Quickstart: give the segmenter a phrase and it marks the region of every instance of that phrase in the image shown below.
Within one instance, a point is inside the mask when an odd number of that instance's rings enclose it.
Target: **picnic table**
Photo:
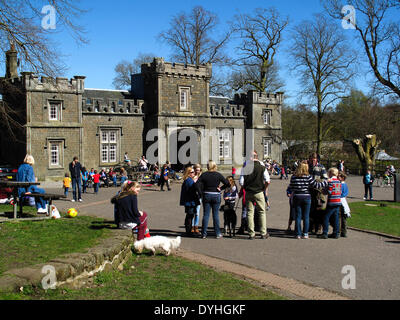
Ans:
[[[0,187],[12,188],[12,192],[14,201],[14,219],[18,218],[17,217],[17,207],[19,204],[22,208],[22,199],[19,198],[18,192],[18,188],[27,188],[32,185],[40,185],[40,183],[38,182],[23,182],[4,180],[0,180]]]
[[[18,188],[26,188],[32,185],[40,185],[40,182],[20,182],[16,181],[0,180],[0,187],[5,187],[12,188],[12,192],[14,200],[14,209],[13,207],[14,215],[14,219],[17,219],[18,204],[19,206],[19,210],[20,216],[22,215],[23,203],[23,197],[24,195],[34,197],[41,197],[45,200],[49,201],[48,206],[47,216],[50,216],[51,210],[52,201],[57,200],[62,198],[66,198],[66,196],[62,194],[58,194],[46,193],[42,194],[38,193],[33,193],[25,194],[20,197],[19,198],[18,192]]]

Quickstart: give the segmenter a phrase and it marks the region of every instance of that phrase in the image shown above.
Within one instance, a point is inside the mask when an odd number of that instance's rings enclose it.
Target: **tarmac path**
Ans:
[[[265,240],[257,239],[250,242],[245,235],[227,238],[215,239],[211,217],[209,223],[209,231],[207,239],[184,237],[184,210],[179,205],[180,183],[172,183],[172,191],[161,192],[155,187],[143,187],[139,197],[139,209],[146,211],[149,215],[148,223],[151,235],[183,236],[181,247],[185,250],[229,261],[315,286],[333,291],[353,299],[400,299],[400,277],[398,273],[400,262],[400,240],[353,230],[349,230],[347,238],[321,240],[312,235],[308,240],[298,240],[285,232],[288,220],[289,206],[285,191],[290,180],[280,180],[274,177],[270,186],[269,193],[271,208],[267,215],[267,227],[271,237]],[[80,214],[95,216],[113,220],[113,207],[109,200],[120,188],[101,188],[98,195],[93,195],[93,189],[89,189],[89,193],[83,195],[83,203],[73,203],[69,201],[56,201],[57,207],[62,210],[72,207],[76,207]],[[348,201],[362,201],[363,187],[360,177],[350,176],[347,181],[350,191]],[[356,274],[356,289],[342,289],[342,281],[346,274],[342,272],[342,268],[347,265],[354,266]],[[378,200],[393,200],[393,188],[374,188],[374,198]],[[61,188],[53,189],[50,185],[45,189],[49,192],[61,192]],[[237,210],[238,222],[241,210],[240,205]],[[220,221],[223,225],[223,217],[220,211]],[[203,215],[201,209],[200,222]]]

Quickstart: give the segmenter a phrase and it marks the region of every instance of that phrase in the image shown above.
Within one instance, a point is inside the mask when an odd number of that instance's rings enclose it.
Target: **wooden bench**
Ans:
[[[28,196],[36,198],[41,197],[45,200],[48,201],[48,211],[46,215],[49,216],[50,216],[51,212],[51,207],[53,200],[65,199],[67,197],[63,194],[43,193],[44,194],[38,193],[31,193],[29,194],[23,194],[20,199],[21,203],[22,202],[22,199],[26,196]],[[20,216],[22,215],[22,211],[23,203],[22,203],[19,204],[20,212]]]

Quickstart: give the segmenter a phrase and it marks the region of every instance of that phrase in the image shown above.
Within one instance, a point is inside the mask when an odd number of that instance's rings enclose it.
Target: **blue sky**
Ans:
[[[302,1],[286,0],[217,0],[211,1],[177,0],[165,1],[155,0],[151,1],[123,0],[108,1],[104,0],[81,0],[81,7],[90,10],[79,19],[78,23],[86,28],[89,44],[79,47],[72,38],[65,32],[58,32],[51,36],[59,43],[59,50],[66,55],[64,62],[69,68],[65,76],[70,78],[75,75],[86,75],[86,87],[95,88],[113,89],[112,82],[115,75],[114,66],[123,59],[132,61],[140,52],[145,53],[151,52],[168,60],[170,49],[166,44],[159,41],[156,36],[162,31],[167,30],[172,16],[182,11],[189,12],[194,5],[201,5],[219,16],[221,30],[236,13],[250,13],[257,7],[275,7],[284,16],[289,16],[290,22],[289,29],[301,21],[307,19],[312,19],[312,14],[323,11],[319,0],[306,0]],[[296,102],[297,93],[299,89],[299,84],[295,78],[288,73],[287,66],[289,62],[286,58],[287,53],[285,49],[289,41],[283,41],[278,58],[281,68],[282,76],[286,84],[285,91],[290,101]],[[235,45],[231,43],[230,50],[234,50]]]

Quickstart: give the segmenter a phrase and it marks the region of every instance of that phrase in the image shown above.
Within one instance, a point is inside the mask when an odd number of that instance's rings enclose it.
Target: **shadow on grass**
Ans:
[[[98,230],[101,229],[118,229],[118,227],[115,223],[114,220],[106,220],[102,221],[95,221],[91,222],[90,229]]]

